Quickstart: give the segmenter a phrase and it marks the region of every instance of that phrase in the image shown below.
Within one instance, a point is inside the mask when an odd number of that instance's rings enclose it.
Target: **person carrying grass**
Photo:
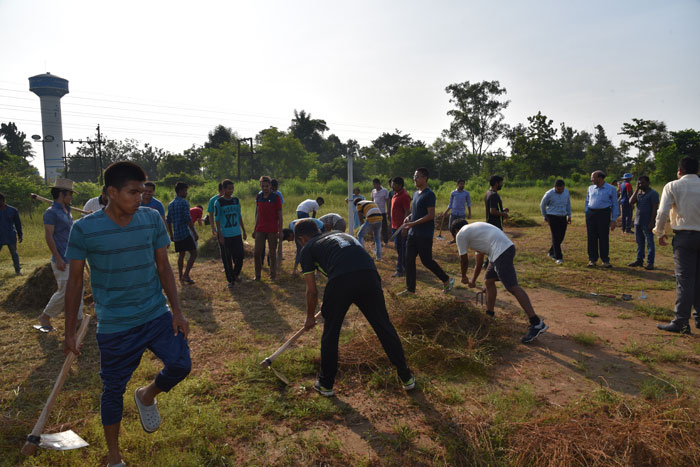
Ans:
[[[97,318],[97,340],[100,356],[100,376],[103,384],[100,411],[108,452],[108,465],[114,466],[122,463],[119,441],[120,424],[123,414],[123,393],[145,350],[149,349],[163,362],[164,367],[151,383],[135,390],[134,397],[143,429],[149,433],[156,431],[162,422],[154,398],[160,393],[169,391],[189,374],[191,367],[190,352],[187,340],[189,325],[180,308],[175,280],[168,258],[169,237],[158,212],[150,208],[140,206],[146,175],[142,168],[131,162],[122,161],[111,164],[105,171],[104,176],[109,202],[106,208],[76,221],[70,233],[66,255],[71,263],[65,302],[66,307],[64,352],[79,355],[81,349],[76,346],[76,321],[82,299],[83,273],[86,260],[90,266],[91,282]]]
[[[333,387],[337,371],[338,355],[338,344],[341,328],[346,314],[351,304],[355,304],[370,323],[391,362],[396,368],[404,389],[408,391],[415,387],[415,379],[406,363],[402,344],[388,315],[379,274],[371,257],[353,236],[342,232],[334,231],[322,234],[316,224],[309,220],[302,220],[295,225],[295,237],[302,247],[300,255],[300,262],[306,285],[306,302],[307,318],[304,326],[307,331],[316,325],[315,314],[318,298],[315,274],[316,268],[329,278],[325,288],[321,310],[324,321],[324,326],[321,341],[321,372],[313,388],[324,396],[330,397],[334,395]]]
[[[476,287],[476,281],[482,269],[484,255],[488,255],[490,261],[486,270],[485,279],[487,314],[493,318],[497,291],[495,283],[499,279],[506,289],[516,298],[530,320],[530,327],[527,334],[521,339],[523,343],[530,343],[549,328],[535,313],[527,293],[518,285],[516,272],[514,267],[515,247],[513,243],[501,229],[488,223],[480,222],[469,224],[463,218],[454,222],[450,227],[451,232],[456,239],[460,262],[462,278],[461,282],[472,288]],[[470,281],[467,276],[468,266],[468,249],[476,250],[476,260],[474,274]]]

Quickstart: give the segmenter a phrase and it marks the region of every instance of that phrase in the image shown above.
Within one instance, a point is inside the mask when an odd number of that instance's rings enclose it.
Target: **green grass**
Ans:
[[[582,345],[587,346],[594,346],[599,342],[600,338],[596,334],[590,333],[581,332],[571,336],[574,341]]]
[[[594,318],[596,317],[600,317],[600,314],[590,311],[592,312],[588,312],[584,313],[585,315],[586,316]]]

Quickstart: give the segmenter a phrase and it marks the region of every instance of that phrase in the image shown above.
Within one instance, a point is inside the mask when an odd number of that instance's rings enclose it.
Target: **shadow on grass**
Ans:
[[[238,303],[244,320],[252,329],[263,334],[278,337],[283,337],[291,332],[292,328],[288,323],[280,314],[277,309],[277,305],[273,303],[272,298],[276,292],[263,280],[237,284],[235,289],[230,292],[234,302]]]
[[[380,431],[373,425],[371,421],[349,404],[335,397],[329,399],[333,405],[337,407],[340,413],[344,413],[345,426],[358,435],[361,439],[365,440],[376,456],[382,458],[385,453],[385,444],[383,440],[394,436],[390,433],[385,433]]]
[[[215,333],[221,328],[215,318],[210,298],[204,290],[196,285],[183,286],[180,292],[180,297],[186,318],[190,319],[205,331],[209,333]]]

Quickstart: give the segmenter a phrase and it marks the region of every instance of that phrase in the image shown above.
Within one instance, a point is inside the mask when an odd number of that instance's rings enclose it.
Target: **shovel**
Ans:
[[[436,238],[439,240],[445,240],[445,238],[441,235],[442,233],[444,222],[445,215],[446,215],[449,209],[449,208],[442,214],[440,224],[440,229],[439,233]]]
[[[404,229],[405,225],[406,224],[402,224],[398,229],[396,229],[395,233],[390,237],[390,241],[394,241],[398,235],[400,235]]]
[[[20,452],[26,456],[32,455],[36,450],[37,446],[48,449],[63,450],[74,449],[87,446],[89,444],[71,430],[59,433],[51,434],[43,434],[41,433],[45,427],[50,413],[54,405],[58,395],[69,373],[72,364],[76,356],[72,351],[66,357],[65,361],[52,390],[48,398],[40,416]],[[90,320],[90,315],[84,315],[76,340],[76,347],[80,346],[85,336]]]

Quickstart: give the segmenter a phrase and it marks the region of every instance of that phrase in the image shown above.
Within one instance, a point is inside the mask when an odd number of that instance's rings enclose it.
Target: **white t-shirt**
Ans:
[[[386,204],[389,197],[389,192],[383,187],[379,190],[373,188],[371,195],[373,200],[379,209],[382,214],[386,214]]]
[[[319,206],[317,202],[312,199],[308,199],[300,203],[296,209],[296,211],[300,211],[305,212],[308,214],[311,214],[311,212],[319,210]]]
[[[457,234],[456,239],[459,255],[462,256],[470,249],[487,255],[491,261],[495,261],[503,252],[513,245],[513,243],[502,230],[486,222],[476,222],[463,226]]]
[[[99,197],[92,198],[88,200],[85,204],[83,208],[83,210],[88,211],[95,212],[100,210],[105,207],[107,206],[100,203],[100,197],[98,196]],[[85,214],[82,215],[85,216]]]

